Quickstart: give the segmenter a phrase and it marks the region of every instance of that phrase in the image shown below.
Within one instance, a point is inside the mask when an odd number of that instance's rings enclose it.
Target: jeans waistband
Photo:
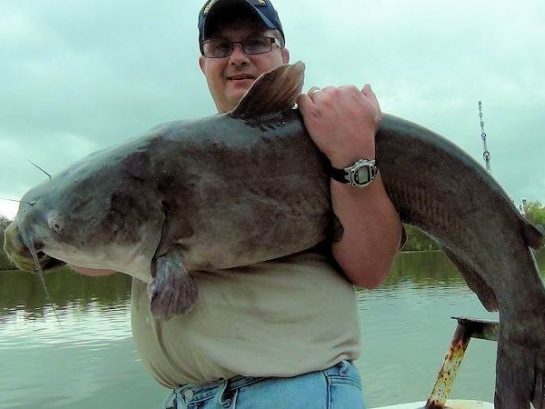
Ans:
[[[176,407],[176,400],[183,401],[185,405],[209,399],[215,397],[216,401],[221,405],[228,403],[226,397],[231,395],[238,389],[255,384],[264,380],[273,379],[269,377],[256,377],[236,376],[229,379],[220,379],[213,383],[202,385],[193,385],[189,384],[183,385],[173,391],[167,398],[163,406],[164,409],[183,409]],[[330,375],[343,375],[350,370],[354,363],[344,360],[331,367],[321,371],[315,371]]]
[[[222,378],[215,382],[204,385],[184,385],[177,389],[182,395],[192,395],[193,396],[192,400],[198,400],[210,397],[216,393],[215,389],[223,386],[223,390],[230,392],[240,388],[254,384],[268,378],[264,377],[254,377],[236,376],[227,380]],[[190,391],[192,392],[189,394],[184,393]]]
[[[167,398],[162,408],[168,409],[170,408],[177,409],[174,401],[178,398],[186,403],[199,401],[208,399],[214,396],[217,397],[218,403],[223,404],[223,395],[228,394],[240,388],[254,384],[269,378],[263,377],[254,377],[236,376],[227,380],[223,379],[220,379],[216,382],[203,385],[193,385],[189,384],[183,385],[173,391]],[[174,404],[174,406],[167,406],[170,405]]]

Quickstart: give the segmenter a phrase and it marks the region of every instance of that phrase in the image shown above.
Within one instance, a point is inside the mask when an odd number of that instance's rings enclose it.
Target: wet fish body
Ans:
[[[192,122],[173,122],[154,129],[151,133],[114,149],[97,152],[25,194],[16,220],[6,232],[5,249],[16,264],[26,270],[34,265],[28,254],[31,247],[38,253],[42,266],[54,265],[56,259],[88,268],[106,268],[127,273],[148,283],[151,307],[156,317],[166,319],[191,307],[197,301],[197,290],[188,272],[201,269],[221,269],[264,261],[305,250],[326,239],[331,210],[326,165],[307,134],[299,112],[291,108],[303,85],[303,64],[282,67],[260,78],[233,112]],[[500,311],[495,407],[499,409],[529,408],[531,401],[537,409],[545,409],[545,293],[530,247],[541,246],[542,234],[522,218],[504,191],[482,167],[452,143],[423,127],[385,114],[376,137],[376,155],[385,188],[404,222],[422,229],[438,241],[487,309]]]

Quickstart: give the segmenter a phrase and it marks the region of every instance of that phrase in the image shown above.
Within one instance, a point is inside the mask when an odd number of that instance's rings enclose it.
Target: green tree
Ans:
[[[14,270],[15,267],[9,260],[3,249],[4,241],[4,232],[7,226],[12,222],[4,216],[0,215],[0,270]]]
[[[538,201],[532,201],[524,203],[523,210],[525,216],[532,224],[538,225],[545,226],[545,207]]]
[[[420,230],[414,227],[407,225],[405,225],[407,236],[407,241],[405,245],[402,250],[405,251],[422,251],[437,250],[441,247],[432,239],[427,235]]]

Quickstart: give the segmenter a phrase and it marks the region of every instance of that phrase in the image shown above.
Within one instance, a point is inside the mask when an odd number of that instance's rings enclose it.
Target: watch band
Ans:
[[[342,183],[349,184],[354,187],[363,188],[369,185],[376,177],[378,173],[378,168],[376,164],[376,160],[371,160],[363,158],[358,160],[351,165],[343,169],[336,169],[330,165],[329,172],[330,176],[335,180]]]
[[[347,174],[345,170],[346,169],[339,169],[335,168],[330,165],[329,170],[329,174],[331,178],[339,182],[344,183],[349,183],[349,182],[346,178]]]

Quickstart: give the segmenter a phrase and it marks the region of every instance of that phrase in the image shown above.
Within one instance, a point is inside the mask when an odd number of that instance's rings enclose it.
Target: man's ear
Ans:
[[[201,55],[199,58],[199,64],[200,68],[204,75],[205,71],[205,57]]]
[[[282,59],[284,64],[288,64],[289,63],[290,55],[289,51],[287,48],[283,48],[281,49],[281,53]]]

